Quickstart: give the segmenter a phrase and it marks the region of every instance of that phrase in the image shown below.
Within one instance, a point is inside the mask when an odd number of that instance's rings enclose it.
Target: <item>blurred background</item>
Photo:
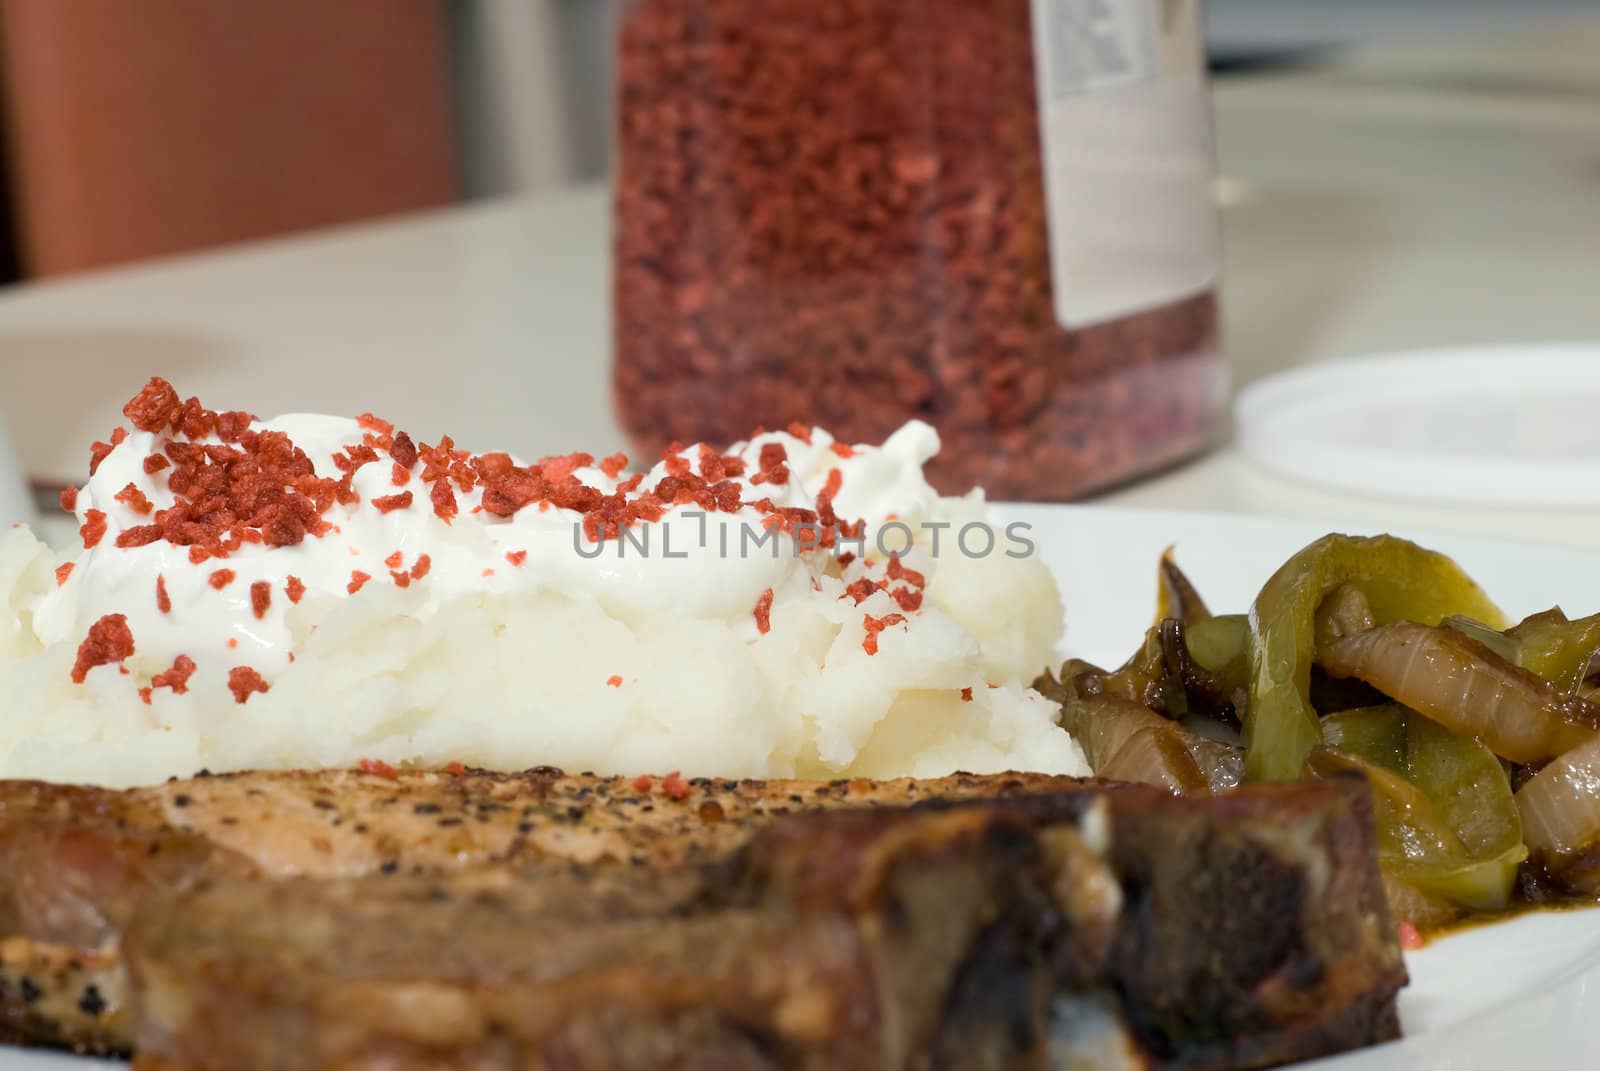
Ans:
[[[50,276],[469,200],[533,192],[602,179],[608,169],[615,0],[276,0],[272,3],[221,3],[205,0],[5,0],[0,4],[6,113],[5,219],[0,227],[0,282]],[[1600,12],[1600,0],[1210,0],[1207,13],[1212,67],[1220,76],[1314,64],[1349,46],[1459,36]],[[1517,92],[1514,77],[1500,85],[1475,87]]]

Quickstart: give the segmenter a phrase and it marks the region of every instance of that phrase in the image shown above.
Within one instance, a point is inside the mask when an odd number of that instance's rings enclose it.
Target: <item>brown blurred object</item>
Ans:
[[[250,3],[201,0],[0,0],[16,214],[25,273],[43,276],[443,204],[457,197],[457,163],[451,107],[446,19],[437,0],[276,0]]]

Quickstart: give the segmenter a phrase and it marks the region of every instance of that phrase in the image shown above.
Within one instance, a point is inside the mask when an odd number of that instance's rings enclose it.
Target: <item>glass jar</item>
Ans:
[[[628,0],[619,32],[615,267],[615,391],[621,418],[641,450],[654,453],[671,440],[723,443],[794,421],[819,424],[848,441],[879,441],[910,417],[933,423],[945,444],[929,475],[947,494],[983,485],[995,499],[1068,499],[1180,460],[1208,442],[1227,392],[1214,297],[1219,262],[1209,110],[1198,0],[653,0]]]

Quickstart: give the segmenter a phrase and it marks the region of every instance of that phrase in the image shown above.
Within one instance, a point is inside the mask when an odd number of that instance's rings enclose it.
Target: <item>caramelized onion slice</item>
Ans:
[[[1201,795],[1224,791],[1239,784],[1244,759],[1239,748],[1192,732],[1137,703],[1121,697],[1100,695],[1087,697],[1068,697],[1063,704],[1061,724],[1079,743],[1091,768],[1099,777],[1157,785],[1175,793]]]
[[[1600,839],[1600,737],[1594,737],[1548,764],[1516,793],[1516,801],[1521,812],[1526,843],[1538,855],[1548,857],[1547,863],[1576,854]]]
[[[1600,708],[1582,698],[1564,693],[1539,676],[1512,664],[1482,644],[1454,629],[1399,621],[1347,637],[1320,651],[1317,660],[1330,675],[1362,679],[1397,701],[1449,729],[1481,739],[1495,754],[1517,763],[1546,762],[1591,738],[1600,722]]]

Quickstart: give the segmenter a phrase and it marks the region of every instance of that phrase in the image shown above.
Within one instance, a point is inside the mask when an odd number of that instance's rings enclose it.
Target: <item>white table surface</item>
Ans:
[[[580,448],[603,454],[624,446],[609,405],[608,208],[604,190],[588,189],[323,232],[20,288],[0,295],[0,402],[27,472],[45,483],[81,480],[90,440],[106,435],[122,403],[153,372],[217,406],[272,413],[294,410],[383,413],[425,437],[448,431],[464,444],[534,456]],[[1225,206],[1225,307],[1230,355],[1239,384],[1290,366],[1401,347],[1549,340],[1600,340],[1600,65],[1600,21],[1401,50],[1353,52],[1316,71],[1223,81],[1215,93]],[[1198,461],[1102,497],[1115,504],[1298,516],[1342,524],[1441,528],[1600,547],[1600,512],[1541,512],[1446,508],[1330,493],[1267,476],[1224,445]]]

